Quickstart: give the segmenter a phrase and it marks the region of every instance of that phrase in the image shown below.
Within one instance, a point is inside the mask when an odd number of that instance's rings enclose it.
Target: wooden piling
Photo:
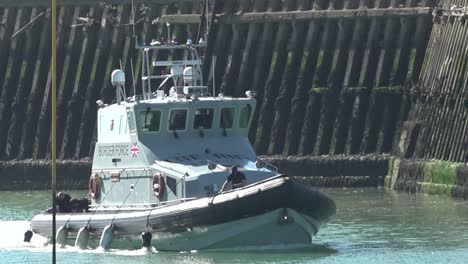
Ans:
[[[263,154],[267,152],[270,140],[271,129],[274,118],[273,114],[275,106],[275,102],[278,94],[279,85],[281,81],[282,71],[284,69],[287,59],[287,54],[286,45],[289,39],[290,33],[291,32],[289,24],[284,23],[279,25],[275,50],[272,57],[272,62],[270,70],[270,74],[265,84],[264,89],[265,92],[263,98],[261,108],[259,109],[260,113],[258,121],[257,138],[255,145],[256,148],[259,153]]]
[[[272,155],[282,153],[285,141],[286,131],[287,126],[284,125],[287,123],[291,107],[291,103],[290,99],[294,92],[296,81],[303,57],[303,51],[305,34],[303,34],[305,26],[303,22],[293,23],[293,30],[292,37],[289,44],[290,50],[287,59],[278,95],[275,102],[275,112],[272,125],[271,140],[267,154]]]
[[[35,66],[35,63],[38,52],[36,45],[37,41],[39,40],[42,27],[42,23],[36,24],[35,23],[30,26],[29,31],[22,31],[28,39],[25,45],[24,54],[21,64],[22,64],[19,78],[14,86],[16,86],[16,92],[12,104],[12,116],[8,133],[8,140],[6,148],[6,157],[14,158],[17,157],[20,151],[22,133],[20,133],[23,129],[27,108],[28,97],[32,81]],[[33,8],[31,14],[31,20],[38,22],[35,18],[39,16],[39,21],[45,12],[36,8]]]
[[[289,118],[288,126],[286,134],[286,138],[284,154],[289,155],[293,155],[297,154],[300,147],[301,133],[304,123],[309,97],[309,90],[312,84],[312,79],[315,74],[317,58],[319,49],[317,48],[322,36],[321,32],[323,29],[323,23],[316,21],[311,21],[309,25],[305,46],[305,53],[299,70],[299,74],[297,78],[296,88],[292,100],[291,104],[292,109]]]
[[[25,34],[21,34],[12,40],[8,59],[1,63],[6,66],[6,72],[3,85],[1,85],[3,88],[0,100],[0,135],[8,135],[8,131],[11,123],[13,108],[21,107],[18,105],[13,105],[14,97],[18,88],[18,81],[20,80],[25,44]],[[32,8],[25,8],[18,11],[15,20],[14,33],[19,30],[27,23],[31,16]],[[2,136],[0,139],[0,157],[2,156],[11,159],[6,150],[8,137]],[[3,36],[7,37],[11,38],[11,36]],[[22,103],[23,99],[22,98],[20,103]]]

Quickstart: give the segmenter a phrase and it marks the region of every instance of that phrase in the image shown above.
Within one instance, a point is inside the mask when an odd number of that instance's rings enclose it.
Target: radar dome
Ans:
[[[118,69],[117,69],[113,71],[111,75],[111,82],[113,86],[123,86],[125,83],[125,74],[122,70]]]

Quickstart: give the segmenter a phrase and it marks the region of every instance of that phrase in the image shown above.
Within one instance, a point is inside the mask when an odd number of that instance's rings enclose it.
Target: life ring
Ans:
[[[100,178],[98,174],[97,173],[93,173],[90,177],[88,185],[89,190],[89,194],[91,198],[96,199],[100,197]]]
[[[158,172],[153,175],[153,192],[154,196],[158,198],[160,201],[163,196],[165,191],[165,181],[163,176],[162,173]]]

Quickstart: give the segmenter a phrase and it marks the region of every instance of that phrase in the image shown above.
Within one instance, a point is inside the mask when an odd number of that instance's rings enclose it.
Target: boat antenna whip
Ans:
[[[217,56],[213,55],[212,60],[212,77],[213,85],[212,83],[213,88],[212,86],[213,94],[213,98],[217,97],[216,96],[215,91],[215,84],[216,86],[215,77],[215,71],[216,57]]]
[[[132,0],[131,5],[131,19],[130,23],[132,26],[133,33],[133,37],[136,38],[135,27],[135,15],[134,4],[134,0]]]
[[[208,0],[205,0],[203,1],[202,12],[200,16],[200,23],[198,29],[197,36],[197,40],[199,40],[202,36],[202,34],[204,26],[205,26],[205,35],[208,30],[208,20],[206,16],[207,16],[208,8]],[[205,40],[206,42],[206,39]]]
[[[133,63],[133,59],[131,57],[130,59],[131,67],[132,79],[133,95],[136,95],[135,78],[135,75]]]
[[[135,42],[135,47],[138,43],[138,42],[135,29],[135,15],[134,0],[132,0],[131,3],[131,19],[130,23],[132,26],[134,42]],[[135,77],[135,76],[132,57],[131,59],[130,57],[131,68],[132,74],[132,79],[133,95],[136,96]]]

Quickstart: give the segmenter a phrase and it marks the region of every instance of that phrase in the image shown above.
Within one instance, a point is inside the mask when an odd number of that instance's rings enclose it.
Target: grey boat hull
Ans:
[[[156,207],[152,209],[141,211],[101,212],[62,214],[57,215],[57,227],[65,226],[68,231],[69,237],[74,237],[80,228],[87,226],[92,237],[99,237],[106,226],[113,222],[115,235],[119,237],[138,237],[143,232],[151,232],[153,236],[153,245],[159,250],[185,250],[212,249],[241,246],[265,246],[299,244],[309,244],[320,227],[334,216],[336,209],[333,200],[317,190],[311,188],[292,178],[284,176],[277,176],[242,188],[222,193],[214,197],[202,198],[181,203],[176,205]],[[49,238],[52,233],[51,224],[52,214],[43,213],[35,216],[31,222],[32,231]]]

